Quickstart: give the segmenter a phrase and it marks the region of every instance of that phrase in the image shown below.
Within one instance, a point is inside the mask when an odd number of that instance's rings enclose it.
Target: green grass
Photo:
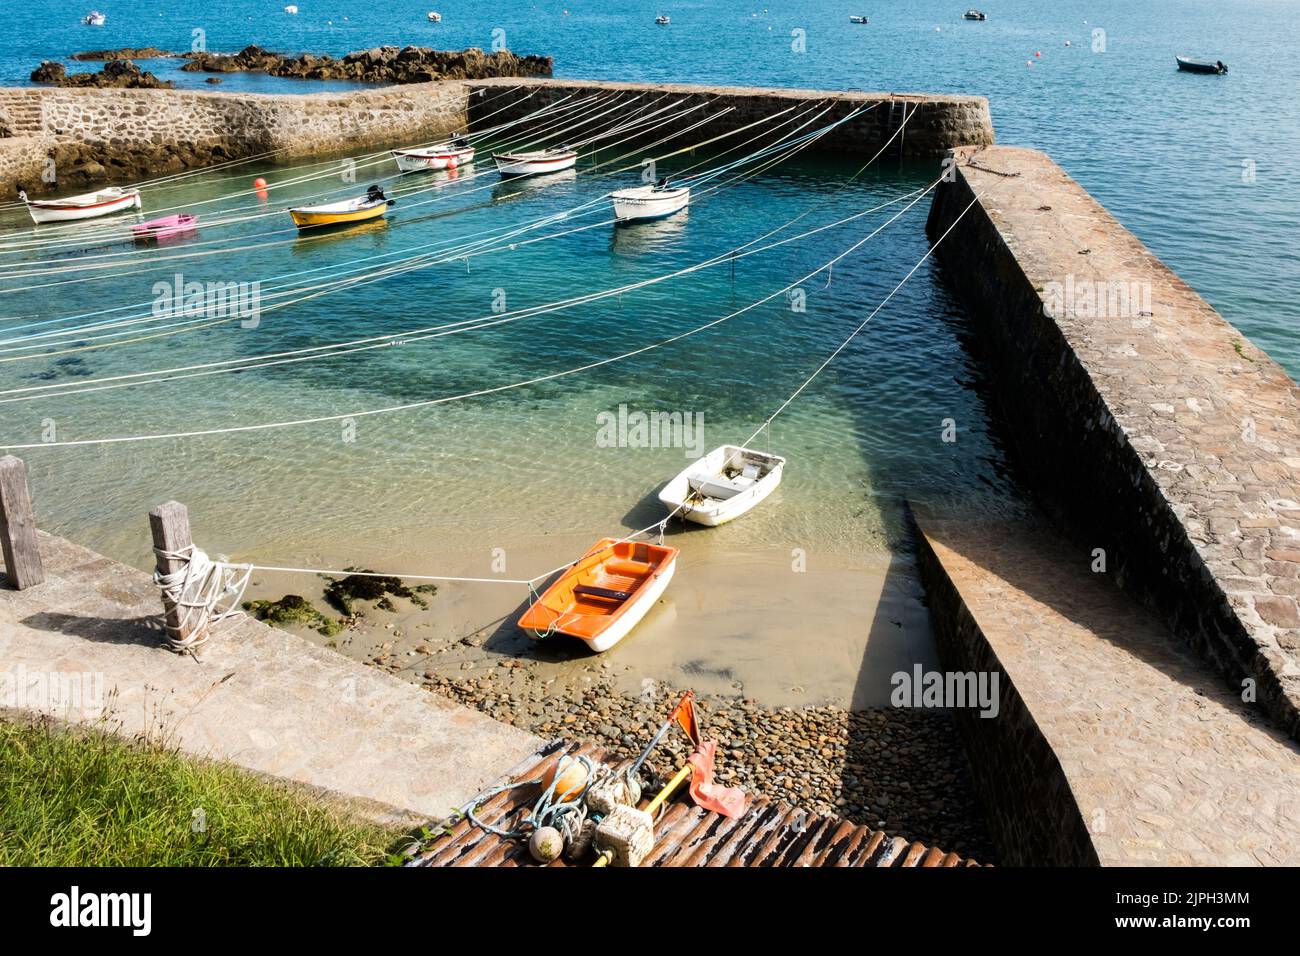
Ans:
[[[309,792],[267,780],[232,766],[193,759],[156,743],[124,740],[101,729],[70,729],[47,723],[0,720],[0,866],[255,866],[368,865],[396,860],[404,834],[355,817]]]

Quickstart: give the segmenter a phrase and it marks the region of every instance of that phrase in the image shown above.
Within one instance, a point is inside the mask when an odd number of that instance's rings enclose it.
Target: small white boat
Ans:
[[[493,154],[493,158],[499,173],[503,176],[526,176],[558,172],[575,167],[578,152],[562,147],[558,148],[514,153]]]
[[[850,22],[856,24],[867,24],[870,22],[868,16],[860,15],[850,15],[849,18]]]
[[[467,164],[474,160],[476,150],[463,139],[453,139],[452,141],[430,147],[402,150],[396,149],[390,151],[401,172],[411,172],[427,170],[440,170]]]
[[[81,19],[82,24],[100,27],[105,26],[106,20],[106,15],[98,11],[93,10]]]
[[[723,445],[690,465],[667,484],[658,496],[660,501],[692,522],[710,527],[721,525],[746,513],[770,495],[780,483],[785,462],[783,457],[739,446]]]
[[[672,187],[662,180],[656,184],[616,191],[610,194],[616,216],[620,222],[661,219],[678,212],[687,206],[690,200],[690,187]]]
[[[288,5],[284,7],[284,13],[291,15],[296,15],[299,11],[297,5]]]
[[[963,14],[963,18],[967,20],[980,21],[985,21],[987,18],[986,14],[976,9],[970,9]]]
[[[669,16],[664,15],[660,15],[656,17],[655,23],[659,25],[668,25],[671,21]]]
[[[19,198],[25,203],[34,222],[38,224],[71,221],[95,218],[135,208],[142,208],[139,190],[110,187],[97,192],[49,200],[29,200],[25,192],[19,192]]]
[[[427,15],[428,21],[433,22],[441,22],[442,18],[441,14],[435,11],[430,11]]]

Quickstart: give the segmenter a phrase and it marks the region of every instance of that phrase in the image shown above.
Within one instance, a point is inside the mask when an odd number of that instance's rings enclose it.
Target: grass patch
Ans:
[[[230,765],[194,759],[157,743],[124,740],[101,728],[66,728],[47,721],[24,722],[0,719],[0,866],[347,866],[395,862],[409,836],[352,816],[306,790],[270,781]]]

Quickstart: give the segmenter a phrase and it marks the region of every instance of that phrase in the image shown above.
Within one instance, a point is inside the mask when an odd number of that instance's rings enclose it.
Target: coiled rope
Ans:
[[[176,652],[192,652],[208,642],[216,627],[225,621],[242,615],[239,605],[251,573],[251,567],[243,570],[220,561],[212,561],[203,550],[191,545],[177,551],[155,548],[155,553],[160,560],[181,564],[177,570],[167,574],[155,569],[154,579],[166,604],[175,610],[169,614],[165,625],[169,647]]]

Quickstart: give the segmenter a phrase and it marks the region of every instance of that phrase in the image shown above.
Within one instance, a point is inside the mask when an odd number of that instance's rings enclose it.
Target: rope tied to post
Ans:
[[[165,619],[168,648],[178,652],[193,651],[207,642],[216,626],[229,619],[242,615],[240,601],[252,572],[252,566],[234,566],[211,560],[203,550],[192,544],[175,551],[155,547],[154,552],[160,560],[182,563],[178,569],[168,574],[155,569],[154,580],[161,592],[164,604],[175,609]]]

